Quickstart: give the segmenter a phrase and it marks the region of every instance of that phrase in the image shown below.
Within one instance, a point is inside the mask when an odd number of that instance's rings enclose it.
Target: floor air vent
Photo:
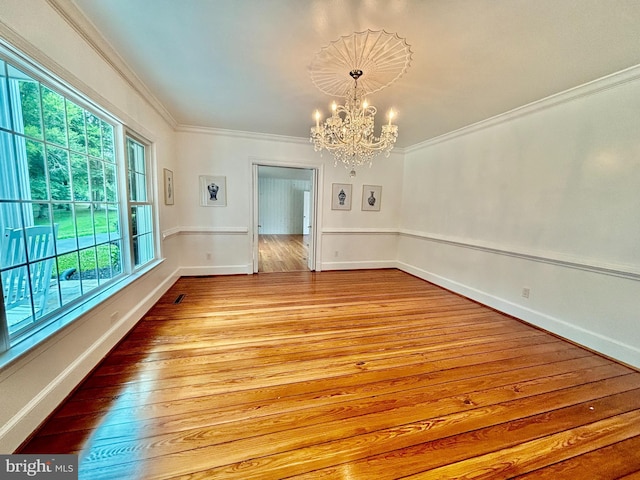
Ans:
[[[181,294],[177,296],[177,297],[173,303],[176,304],[180,304],[183,300],[185,296],[185,294]]]

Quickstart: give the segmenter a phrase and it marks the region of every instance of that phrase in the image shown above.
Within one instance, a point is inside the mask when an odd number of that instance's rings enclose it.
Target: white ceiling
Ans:
[[[356,31],[384,29],[407,39],[413,51],[413,61],[406,74],[390,87],[369,97],[369,101],[382,113],[392,106],[398,112],[399,146],[410,146],[640,63],[640,0],[56,0],[63,6],[72,1],[84,14],[167,111],[177,125],[207,127],[282,135],[307,138],[316,107],[327,111],[331,99],[313,86],[307,69],[315,54],[331,41]]]

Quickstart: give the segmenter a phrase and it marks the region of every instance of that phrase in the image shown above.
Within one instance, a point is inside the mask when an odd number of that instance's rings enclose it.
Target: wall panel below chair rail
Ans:
[[[625,363],[640,368],[640,331],[637,327],[639,318],[638,303],[640,296],[640,283],[633,272],[599,270],[597,265],[590,269],[580,265],[563,264],[554,259],[528,257],[511,252],[491,250],[473,245],[457,244],[406,233],[400,235],[398,246],[399,268],[407,272],[525,321]]]
[[[207,275],[245,274],[252,274],[251,235],[247,227],[218,227],[214,228],[194,227],[180,227],[179,239],[181,254],[181,266],[180,273],[184,276]]]
[[[322,233],[322,270],[331,270],[364,269],[381,268],[396,268],[398,233],[396,229],[354,228],[323,228]]]

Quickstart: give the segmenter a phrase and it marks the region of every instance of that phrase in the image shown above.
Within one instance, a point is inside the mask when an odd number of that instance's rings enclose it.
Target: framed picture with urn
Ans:
[[[226,177],[224,176],[208,176],[202,175],[199,177],[200,183],[200,206],[226,206],[227,202]]]
[[[352,184],[338,184],[334,183],[332,186],[332,210],[351,210]]]
[[[376,185],[363,185],[362,200],[362,211],[380,211],[381,203],[381,196],[382,186]]]

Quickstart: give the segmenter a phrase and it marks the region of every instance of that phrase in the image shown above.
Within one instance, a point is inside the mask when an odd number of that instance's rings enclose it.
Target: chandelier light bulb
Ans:
[[[395,115],[395,113],[391,108],[388,113],[388,116],[389,120],[388,125],[390,126],[392,125],[392,121]]]

